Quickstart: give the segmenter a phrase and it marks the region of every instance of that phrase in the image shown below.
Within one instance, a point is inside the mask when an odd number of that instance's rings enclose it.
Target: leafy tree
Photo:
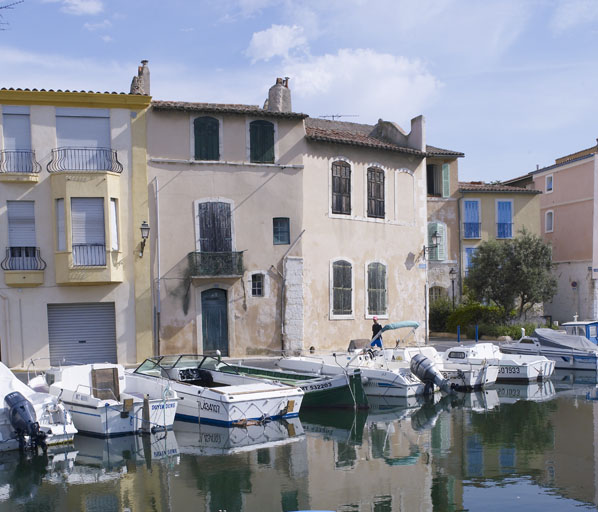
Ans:
[[[534,304],[550,300],[556,292],[557,282],[552,273],[552,248],[538,236],[530,233],[524,229],[514,239],[483,242],[472,257],[465,284],[472,296],[481,301],[493,302],[503,309],[505,319],[518,303],[520,317],[530,309]]]

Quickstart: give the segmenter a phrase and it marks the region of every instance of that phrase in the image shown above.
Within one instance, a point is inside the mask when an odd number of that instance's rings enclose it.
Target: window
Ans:
[[[381,263],[375,262],[369,264],[367,268],[368,315],[387,315],[387,302],[386,279],[386,266]]]
[[[260,273],[255,273],[257,274],[252,274],[251,279],[251,295],[254,297],[264,297],[264,275]]]
[[[7,201],[9,252],[9,264],[10,270],[33,270],[37,269],[36,251],[36,242],[34,208],[34,201]]]
[[[497,238],[502,239],[513,238],[512,228],[513,226],[512,219],[512,214],[513,204],[511,200],[498,200],[496,203],[497,227]]]
[[[290,223],[289,218],[283,217],[279,217],[277,218],[273,218],[273,245],[286,245],[290,244]]]
[[[258,120],[250,123],[250,161],[257,163],[274,163],[275,159],[274,146],[274,125],[270,122],[262,120]]]
[[[434,286],[429,288],[429,304],[433,304],[435,302],[440,299],[445,298],[448,296],[447,290],[439,286]]]
[[[78,198],[72,197],[71,202],[72,242],[73,266],[106,266],[106,259],[105,229],[104,220],[104,199],[92,197]]]
[[[232,238],[231,207],[230,203],[214,201],[215,202],[204,202],[198,203],[198,212],[199,250],[202,252],[232,252]]]
[[[439,222],[430,222],[428,225],[428,247],[430,248],[428,254],[428,259],[434,261],[441,261],[446,259],[446,224]],[[436,234],[437,240],[436,246],[434,246],[433,239],[434,234]]]
[[[341,161],[335,161],[332,165],[332,214],[338,214],[351,215],[351,167],[347,162]]]
[[[118,200],[114,198],[110,198],[110,224],[111,246],[111,250],[116,251],[120,250],[119,249],[118,224]]]
[[[65,210],[64,199],[61,198],[56,200],[55,206],[56,210],[56,221],[57,243],[57,251],[66,251],[66,244],[65,221]]]
[[[343,260],[339,260],[332,263],[332,314],[341,316],[352,315],[352,266],[350,262]]]
[[[473,256],[475,255],[476,249],[475,247],[467,247],[469,248],[465,248],[465,275],[467,275],[472,261]]]
[[[33,172],[31,148],[31,139],[30,126],[29,107],[23,106],[5,106],[3,108],[3,113],[2,120],[3,124],[4,152],[4,170],[7,172]]]
[[[385,181],[384,171],[378,168],[370,167],[367,171],[367,183],[368,217],[379,218],[385,218]]]
[[[550,210],[545,213],[545,232],[548,233],[553,232],[554,224],[554,214],[552,210]]]
[[[194,156],[196,160],[219,160],[219,121],[212,117],[205,116],[194,119],[194,131],[195,151]]]
[[[428,164],[426,169],[427,173],[427,192],[429,196],[444,197],[450,197],[450,165],[445,163],[441,165],[433,164]]]
[[[481,236],[481,228],[479,206],[479,200],[464,200],[464,224],[463,228],[464,238],[469,239],[479,239]]]
[[[549,193],[553,191],[553,175],[547,175],[545,178],[546,193]]]

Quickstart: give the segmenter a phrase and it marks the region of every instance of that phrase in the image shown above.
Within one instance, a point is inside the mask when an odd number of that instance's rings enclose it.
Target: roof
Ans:
[[[306,114],[293,112],[283,112],[266,110],[256,105],[230,104],[210,103],[185,102],[179,101],[168,101],[154,100],[152,103],[152,109],[159,111],[176,111],[238,114],[253,115],[263,117],[273,117],[303,119],[308,117]]]
[[[308,139],[321,142],[327,142],[345,144],[404,153],[421,156],[440,156],[463,157],[463,153],[438,148],[431,146],[426,146],[426,152],[421,151],[416,149],[398,145],[375,135],[376,126],[367,124],[328,120],[308,117],[305,121],[306,135]]]
[[[141,94],[137,93],[133,93],[117,92],[113,91],[111,92],[107,91],[103,92],[97,91],[88,91],[82,90],[80,91],[64,89],[66,90],[56,89],[57,90],[52,89],[22,88],[9,88],[1,87],[0,91],[22,91],[31,92],[70,93],[100,94],[123,95],[132,95],[130,94],[141,96]]]
[[[542,193],[541,191],[513,186],[498,184],[490,184],[482,182],[459,182],[459,191],[464,192],[473,192],[496,193],[509,193],[532,194],[538,194]]]

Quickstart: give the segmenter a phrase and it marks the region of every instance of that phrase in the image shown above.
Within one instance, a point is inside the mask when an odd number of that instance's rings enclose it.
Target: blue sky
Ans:
[[[598,1],[592,0],[184,0],[29,0],[1,11],[4,31],[0,31],[0,87],[12,87],[127,92],[140,60],[149,59],[153,99],[262,104],[276,76],[289,76],[294,110],[317,116],[337,114],[357,116],[343,120],[374,124],[379,118],[394,121],[409,131],[411,118],[422,113],[427,119],[427,143],[466,153],[460,164],[460,180],[504,180],[550,164],[558,157],[596,144],[598,111]]]

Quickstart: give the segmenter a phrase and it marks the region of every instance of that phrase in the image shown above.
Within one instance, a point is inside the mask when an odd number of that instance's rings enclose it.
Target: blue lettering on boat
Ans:
[[[153,404],[152,406],[152,410],[164,409],[166,408],[167,409],[174,408],[176,404],[174,403],[161,404],[163,403],[159,404]]]

